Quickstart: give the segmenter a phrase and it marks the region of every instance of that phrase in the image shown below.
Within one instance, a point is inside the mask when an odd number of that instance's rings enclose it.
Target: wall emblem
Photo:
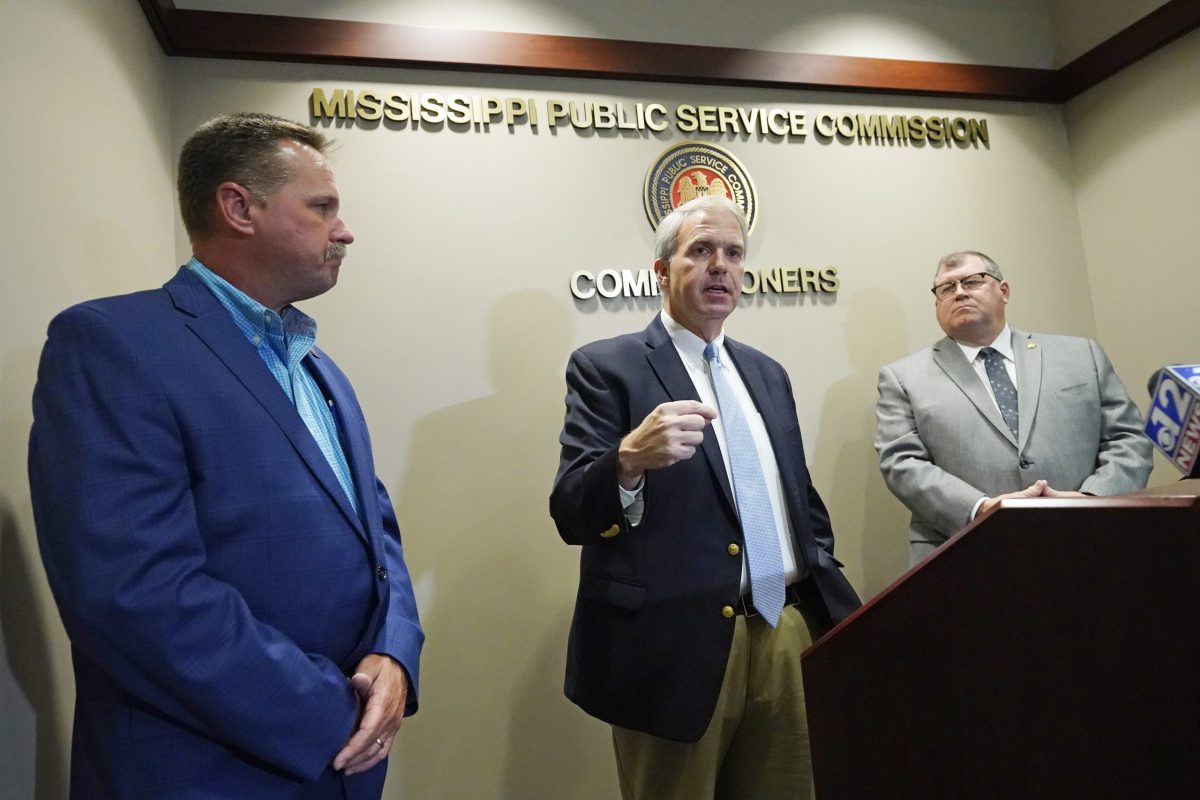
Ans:
[[[643,194],[644,208],[652,228],[656,228],[663,218],[679,205],[699,196],[725,196],[737,204],[746,215],[749,229],[753,230],[757,215],[756,193],[749,175],[744,167],[728,150],[708,142],[688,141],[670,147],[657,158],[646,174]]]

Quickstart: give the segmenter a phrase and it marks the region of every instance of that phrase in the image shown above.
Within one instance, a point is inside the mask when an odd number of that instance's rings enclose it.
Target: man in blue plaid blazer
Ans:
[[[31,491],[42,558],[71,643],[77,687],[70,787],[77,798],[379,798],[388,754],[403,717],[416,711],[421,631],[394,510],[375,472],[365,420],[348,380],[315,343],[316,323],[291,305],[332,288],[352,235],[340,218],[338,189],[325,156],[327,139],[310,128],[266,115],[237,113],[202,125],[184,145],[179,167],[179,203],[195,256],[161,289],[78,304],[53,319],[39,368],[29,455]]]

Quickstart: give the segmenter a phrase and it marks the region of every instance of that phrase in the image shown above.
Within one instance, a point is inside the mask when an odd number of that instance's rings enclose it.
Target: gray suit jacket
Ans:
[[[956,343],[948,337],[927,348],[880,369],[875,443],[885,483],[913,513],[909,534],[909,565],[915,564],[967,523],[979,498],[1020,490],[1043,478],[1059,490],[1077,490],[1098,495],[1120,494],[1144,488],[1152,466],[1150,442],[1142,434],[1142,418],[1098,343],[1088,339],[1028,333],[1012,329],[1018,387],[1019,436],[1013,437],[984,386]]]

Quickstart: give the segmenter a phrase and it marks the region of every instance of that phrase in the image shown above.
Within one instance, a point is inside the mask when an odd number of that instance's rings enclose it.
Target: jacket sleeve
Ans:
[[[419,659],[425,635],[420,625],[411,579],[405,563],[398,521],[388,494],[382,483],[375,479],[384,528],[384,550],[389,582],[389,601],[385,623],[375,644],[374,651],[391,657],[403,667],[410,681],[406,702],[405,717],[416,713],[418,706]]]
[[[1100,438],[1095,472],[1082,483],[1081,491],[1097,495],[1114,495],[1145,489],[1152,467],[1152,445],[1143,432],[1144,421],[1114,370],[1107,356],[1095,341],[1089,340],[1090,351],[1095,365],[1099,390],[1100,414]]]
[[[96,307],[78,307],[62,313],[51,325],[39,368],[28,464],[36,527],[46,571],[68,633],[77,651],[135,698],[168,717],[301,778],[317,778],[348,738],[356,723],[357,699],[338,666],[322,655],[305,652],[279,631],[255,618],[237,589],[205,572],[206,556],[192,486],[203,477],[190,473],[185,440],[150,353]]]
[[[567,389],[564,427],[560,437],[561,451],[559,468],[550,497],[550,511],[560,535],[568,544],[595,544],[619,532],[628,532],[628,524],[620,500],[617,453],[620,442],[631,428],[620,390],[582,351],[576,351],[571,357],[566,374]]]
[[[968,523],[974,506],[986,493],[944,470],[933,462],[931,454],[917,429],[913,410],[907,388],[892,367],[884,366],[879,373],[875,444],[884,481],[895,496],[919,518],[933,523],[938,533],[947,538]]]

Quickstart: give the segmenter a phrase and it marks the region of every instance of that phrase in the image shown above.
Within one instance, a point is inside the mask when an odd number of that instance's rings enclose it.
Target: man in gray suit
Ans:
[[[1010,497],[1116,495],[1144,488],[1151,469],[1151,444],[1142,434],[1142,418],[1097,342],[1088,339],[1030,333],[1009,328],[1004,315],[1011,291],[996,262],[980,252],[954,252],[940,260],[933,285],[937,320],[947,336],[931,346],[880,369],[875,445],[887,487],[913,512],[909,533],[909,566],[915,564],[979,514]]]

